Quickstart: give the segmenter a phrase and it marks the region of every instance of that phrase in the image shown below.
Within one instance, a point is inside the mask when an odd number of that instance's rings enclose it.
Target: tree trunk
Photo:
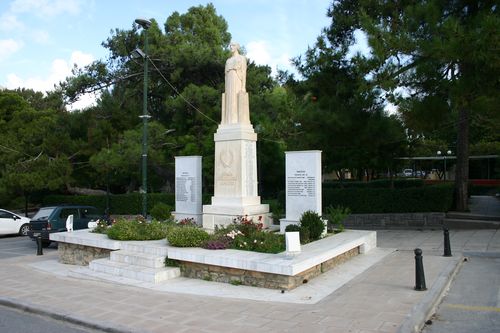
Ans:
[[[29,193],[25,192],[24,191],[25,203],[25,209],[24,214],[25,212],[25,217],[28,217],[28,207],[29,197]]]
[[[455,210],[462,212],[468,211],[468,187],[469,165],[469,111],[468,106],[467,104],[461,105],[459,109],[457,143],[457,159],[455,181]]]

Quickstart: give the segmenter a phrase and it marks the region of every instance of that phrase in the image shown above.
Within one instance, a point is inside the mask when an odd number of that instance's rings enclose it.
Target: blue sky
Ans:
[[[136,17],[154,18],[162,26],[168,16],[174,12],[185,13],[189,7],[212,2],[216,8],[217,13],[226,19],[232,38],[247,49],[247,57],[259,64],[268,64],[274,69],[291,69],[289,59],[304,53],[308,46],[312,46],[323,28],[330,24],[325,12],[331,0],[216,0],[209,1],[172,0],[25,0],[0,0],[0,87],[12,89],[19,87],[31,88],[40,91],[51,90],[54,85],[69,75],[73,64],[84,65],[96,59],[105,59],[107,52],[100,43],[108,38],[112,29],[130,29]],[[90,101],[84,100],[82,105]]]

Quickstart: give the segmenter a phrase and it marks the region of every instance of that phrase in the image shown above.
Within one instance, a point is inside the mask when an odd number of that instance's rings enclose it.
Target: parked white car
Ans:
[[[402,174],[403,174],[404,177],[412,177],[414,174],[412,169],[404,169]]]
[[[0,235],[17,234],[24,236],[26,236],[30,228],[30,224],[29,226],[30,219],[0,208]]]

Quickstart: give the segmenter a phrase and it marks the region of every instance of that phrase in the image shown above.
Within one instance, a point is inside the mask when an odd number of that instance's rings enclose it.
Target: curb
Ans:
[[[55,320],[60,321],[95,330],[111,333],[139,333],[139,331],[133,330],[124,326],[118,325],[112,325],[108,323],[95,321],[90,321],[82,317],[73,315],[63,311],[57,310],[52,307],[43,309],[31,303],[10,298],[0,296],[0,306],[4,306],[9,308],[13,308],[37,315],[51,318]],[[140,332],[145,332],[141,330]]]
[[[445,293],[448,289],[454,277],[461,267],[464,261],[464,257],[461,253],[458,257],[453,258],[455,260],[447,265],[437,278],[431,288],[427,291],[425,296],[421,299],[419,303],[414,306],[402,324],[397,331],[397,333],[416,333],[420,332],[424,325],[426,320],[434,313],[436,308],[441,301]]]
[[[492,251],[487,251],[485,252],[463,252],[463,255],[466,257],[473,257],[492,258],[500,258],[500,252]]]

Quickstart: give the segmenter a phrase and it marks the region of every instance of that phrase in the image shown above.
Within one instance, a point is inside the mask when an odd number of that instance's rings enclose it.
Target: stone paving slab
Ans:
[[[29,265],[57,259],[57,253],[41,257],[33,255],[0,260],[1,267],[0,274],[0,304],[23,304],[31,309],[48,309],[53,313],[69,318],[80,318],[89,323],[128,332],[342,332],[362,333],[372,332],[396,332],[408,317],[412,317],[415,306],[419,305],[442,275],[443,269],[460,258],[460,252],[467,248],[475,248],[490,251],[499,244],[498,231],[491,230],[487,233],[466,230],[462,233],[451,233],[453,258],[442,257],[442,231],[394,231],[378,231],[379,246],[399,248],[338,289],[314,304],[285,303],[268,300],[253,300],[201,295],[183,294],[173,291],[162,291],[115,283],[77,279],[38,270]],[[423,258],[428,291],[420,292],[414,291],[414,247],[421,247],[425,253]],[[235,295],[243,290],[242,286],[233,286]],[[454,245],[453,238],[461,239],[461,245]]]
[[[335,291],[340,288],[351,280],[395,251],[395,249],[388,249],[376,248],[365,254],[356,256],[347,262],[315,278],[295,289],[282,293],[278,290],[245,286],[236,286],[229,284],[180,277],[159,283],[147,283],[124,277],[119,277],[107,274],[97,273],[87,267],[60,264],[54,259],[37,262],[29,264],[32,268],[63,277],[69,277],[123,284],[163,292],[172,292],[187,294],[262,301],[268,301],[290,303],[315,304]]]

